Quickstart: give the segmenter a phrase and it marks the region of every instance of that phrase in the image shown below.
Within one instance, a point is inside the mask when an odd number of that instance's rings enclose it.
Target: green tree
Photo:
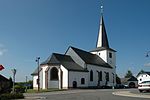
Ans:
[[[140,73],[141,74],[145,72],[142,68],[137,75],[137,77]]]
[[[125,78],[129,78],[134,75],[132,74],[131,70],[128,70],[125,76]]]

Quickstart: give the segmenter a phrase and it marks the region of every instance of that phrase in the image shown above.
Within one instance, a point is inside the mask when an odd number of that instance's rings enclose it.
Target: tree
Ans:
[[[137,76],[145,72],[142,68],[137,75]]]
[[[121,80],[119,76],[116,74],[116,84],[121,84]]]
[[[128,70],[125,76],[125,78],[129,78],[134,75],[132,74],[131,70]]]

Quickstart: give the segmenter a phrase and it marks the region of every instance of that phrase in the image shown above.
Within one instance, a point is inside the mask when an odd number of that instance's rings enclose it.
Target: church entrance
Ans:
[[[73,88],[77,88],[77,82],[75,81],[73,81]]]

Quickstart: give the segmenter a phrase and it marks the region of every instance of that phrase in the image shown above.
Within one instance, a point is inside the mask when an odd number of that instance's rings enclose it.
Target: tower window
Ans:
[[[112,53],[109,53],[109,58],[112,58]]]

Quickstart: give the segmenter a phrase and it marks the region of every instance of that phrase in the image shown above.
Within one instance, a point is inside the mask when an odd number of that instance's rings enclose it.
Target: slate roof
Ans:
[[[33,75],[38,75],[38,68],[36,68],[36,70],[30,75],[35,76]],[[41,71],[41,67],[40,65],[40,69]]]
[[[73,61],[73,60],[70,56],[56,53],[53,53],[52,56],[48,57],[48,59],[40,64],[41,65],[47,65],[45,64],[50,65],[63,65],[67,70],[72,71],[89,72],[87,71],[89,70],[85,69]],[[30,75],[37,75],[38,73],[38,69],[37,69]]]
[[[77,48],[73,47],[71,47],[80,57],[86,64],[99,65],[97,66],[108,68],[113,68],[111,66],[98,56],[99,55],[93,54],[91,53]]]
[[[71,71],[78,71],[89,72],[87,71],[89,70],[85,69],[76,63],[74,61],[70,56],[66,55],[58,54],[55,53],[53,54],[60,63],[61,64],[67,69]]]
[[[3,81],[10,81],[8,79],[0,74],[0,82]]]
[[[147,72],[146,71],[138,73],[136,77],[137,77],[141,74],[148,74],[150,77],[150,72]]]
[[[150,72],[144,72],[147,74],[150,76]]]
[[[108,50],[116,52],[114,49],[103,47],[98,47],[94,49],[89,52],[101,51],[104,50]]]
[[[138,81],[136,77],[132,76],[126,81]]]
[[[109,48],[109,44],[106,31],[104,22],[103,17],[102,15],[100,25],[101,29],[100,27],[101,32],[100,30],[101,33],[100,32],[99,35],[101,34],[102,37],[102,42],[101,40],[102,44],[102,48],[103,47]],[[99,41],[98,39],[97,43]],[[99,38],[99,37],[98,36],[98,38]]]

